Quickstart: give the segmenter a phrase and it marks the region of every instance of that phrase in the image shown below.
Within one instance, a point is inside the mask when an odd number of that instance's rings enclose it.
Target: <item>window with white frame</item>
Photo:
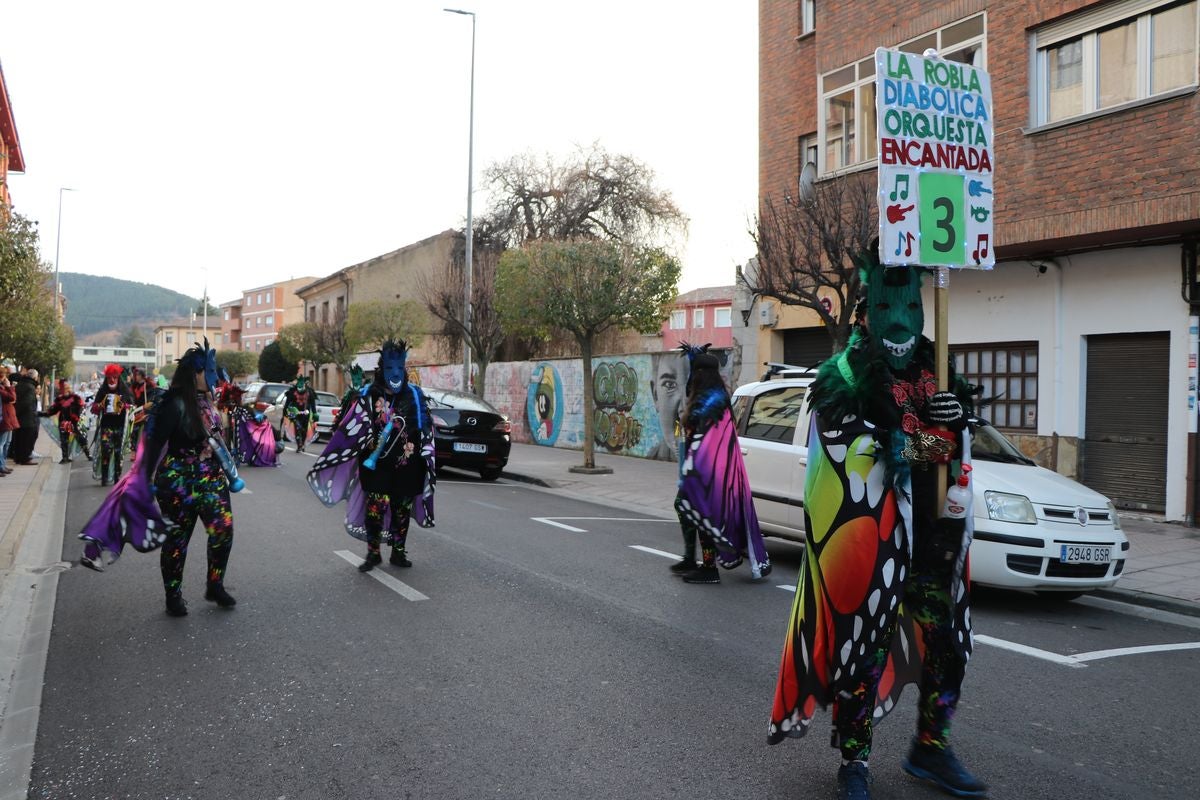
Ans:
[[[671,312],[670,319],[670,329],[675,330],[683,330],[686,326],[686,312],[683,310],[675,310]]]
[[[1037,126],[1122,107],[1127,104],[1197,85],[1197,0],[1183,2],[1164,0],[1121,0],[1040,28],[1034,35],[1035,63],[1034,116]]]
[[[169,331],[164,332],[165,338],[165,344],[173,344],[174,339],[173,332]]]
[[[272,301],[272,292],[267,290],[266,295],[266,301],[269,305]]]
[[[801,36],[815,31],[815,0],[802,0],[801,7]]]
[[[819,173],[824,174],[873,162],[876,158],[876,117],[875,64],[872,56],[820,76],[819,129],[817,135]],[[898,45],[899,51],[921,54],[928,48],[935,48],[944,59],[986,68],[986,22],[984,14],[977,14]]]
[[[267,315],[265,318],[265,327],[273,327],[273,315]]]
[[[719,328],[724,328],[731,327],[731,307],[719,307],[714,310],[714,327]]]
[[[224,320],[228,321],[230,318],[230,311],[229,309],[225,309],[224,314]]]
[[[693,317],[692,328],[701,328],[705,327],[705,308],[695,308],[693,311]]]
[[[261,305],[263,302],[263,297],[262,293],[258,293],[256,296],[256,304]]]

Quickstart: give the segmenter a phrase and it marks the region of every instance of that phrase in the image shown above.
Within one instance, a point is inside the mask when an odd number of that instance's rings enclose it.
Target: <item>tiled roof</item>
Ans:
[[[724,301],[732,302],[735,286],[731,285],[699,288],[679,295],[676,300],[676,305]]]

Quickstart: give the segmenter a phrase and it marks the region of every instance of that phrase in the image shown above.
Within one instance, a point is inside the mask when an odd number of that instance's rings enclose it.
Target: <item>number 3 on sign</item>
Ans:
[[[965,232],[964,179],[961,175],[933,173],[924,173],[919,175],[920,214],[919,218],[921,263],[927,265],[961,265],[965,263]]]

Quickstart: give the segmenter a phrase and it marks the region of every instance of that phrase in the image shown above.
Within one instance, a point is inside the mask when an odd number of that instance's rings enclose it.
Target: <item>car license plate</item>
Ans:
[[[457,452],[478,453],[487,453],[487,447],[485,444],[481,444],[461,442],[453,442],[453,450]]]
[[[1111,546],[1065,545],[1061,545],[1060,560],[1063,563],[1078,564],[1076,563],[1106,564],[1111,561]]]

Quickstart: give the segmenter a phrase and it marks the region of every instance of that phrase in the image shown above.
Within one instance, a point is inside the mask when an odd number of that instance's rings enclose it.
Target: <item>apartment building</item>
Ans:
[[[996,399],[986,413],[1036,460],[1101,491],[1121,507],[1162,513],[1168,519],[1194,521],[1196,514],[1196,345],[1200,292],[1195,266],[1200,227],[1200,113],[1197,0],[1082,0],[1033,3],[1022,0],[933,0],[918,4],[881,0],[829,3],[806,0],[764,0],[760,4],[760,196],[781,198],[795,192],[802,169],[811,162],[818,182],[877,168],[873,49],[881,46],[919,54],[934,47],[943,58],[985,68],[991,76],[994,135],[994,270],[957,270],[950,284],[950,345],[962,373]],[[829,343],[814,314],[767,301],[758,309],[758,360],[809,359],[829,354]]]
[[[732,304],[734,293],[734,285],[700,288],[679,295],[661,329],[663,351],[676,349],[683,342],[700,345],[711,342],[713,349],[728,349],[733,345],[732,328]]]
[[[207,335],[211,346],[216,347],[214,340],[220,329],[219,317],[211,315],[206,319],[202,317],[179,320],[157,326],[154,331],[154,351],[157,362],[154,367],[160,368],[175,363],[194,343],[202,342]]]
[[[225,334],[225,323],[230,322],[228,343],[239,342],[244,351],[259,352],[277,339],[279,330],[288,325],[304,321],[305,317],[303,300],[295,293],[297,289],[310,283],[316,279],[312,275],[266,285],[244,291],[237,317],[233,314],[234,306],[230,303],[222,304],[222,333]],[[225,319],[227,309],[231,320]]]
[[[11,203],[7,178],[9,173],[24,173],[25,166],[10,99],[4,78],[2,67],[0,67],[0,213],[6,213]]]

